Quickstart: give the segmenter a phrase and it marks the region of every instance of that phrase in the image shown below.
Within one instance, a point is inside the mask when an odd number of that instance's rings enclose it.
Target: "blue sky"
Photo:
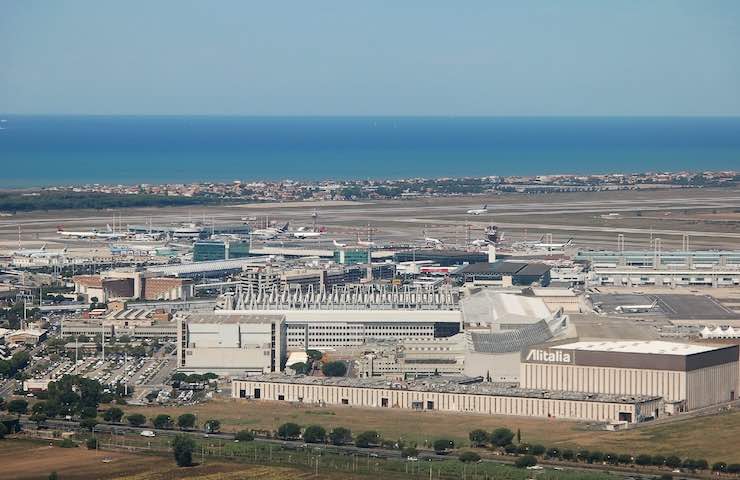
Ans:
[[[740,1],[680,0],[592,1],[413,1],[222,1],[0,0],[0,113],[328,115],[740,115]]]

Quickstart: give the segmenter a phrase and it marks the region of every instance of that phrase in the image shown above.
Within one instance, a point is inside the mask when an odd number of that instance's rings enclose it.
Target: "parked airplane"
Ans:
[[[653,310],[657,304],[657,300],[652,303],[653,304],[620,305],[615,308],[616,311],[620,313],[644,313],[649,312]]]
[[[427,245],[438,246],[442,246],[445,244],[439,239],[438,239],[430,237],[425,237],[424,240],[427,244]]]
[[[296,238],[302,239],[311,238],[316,238],[321,237],[322,231],[317,231],[309,230],[305,227],[301,227],[296,231],[291,234]]]
[[[376,242],[370,240],[364,241],[360,239],[360,235],[358,232],[357,238],[357,242],[358,246],[372,247],[376,247],[377,246]]]
[[[88,231],[70,231],[64,230],[64,226],[60,225],[57,231],[61,236],[71,238],[82,238],[93,239],[97,238],[106,239],[114,239],[125,238],[128,234],[114,232],[110,226],[111,225],[106,225],[106,232],[100,232],[95,229]]]
[[[334,246],[339,248],[343,248],[347,246],[347,243],[342,243],[338,242],[335,240],[333,240],[333,244]]]
[[[478,209],[472,209],[467,211],[467,214],[478,215],[484,214],[488,212],[487,205],[486,203],[482,208]]]
[[[546,243],[542,241],[544,236],[537,241],[527,241],[517,242],[512,246],[516,247],[520,247],[536,249],[540,249],[548,251],[559,251],[573,244],[572,238],[564,243]]]
[[[11,252],[11,256],[17,256],[31,258],[41,258],[54,257],[65,254],[68,250],[65,248],[61,250],[46,250],[46,243],[39,248],[37,249],[22,249]]]
[[[273,239],[288,232],[289,222],[287,222],[281,227],[268,227],[268,228],[252,230],[250,233],[250,235],[263,239]]]

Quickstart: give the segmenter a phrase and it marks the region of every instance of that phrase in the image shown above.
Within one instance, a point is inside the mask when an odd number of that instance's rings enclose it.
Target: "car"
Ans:
[[[155,432],[154,432],[150,430],[142,430],[140,433],[141,436],[148,437],[154,437],[156,436]]]
[[[532,465],[534,466],[529,466],[525,468],[528,470],[543,470],[543,467],[539,465]]]

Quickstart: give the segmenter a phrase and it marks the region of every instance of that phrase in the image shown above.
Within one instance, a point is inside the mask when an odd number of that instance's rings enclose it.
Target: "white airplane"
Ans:
[[[346,247],[347,245],[346,243],[342,243],[338,242],[335,240],[333,240],[333,244],[335,247],[342,248]]]
[[[635,305],[621,305],[616,307],[615,310],[620,313],[642,313],[649,312],[653,310],[657,304],[657,300],[651,304]]]
[[[273,239],[279,236],[288,232],[289,223],[287,223],[281,227],[268,227],[268,228],[252,230],[249,235],[255,236],[262,239]]]
[[[360,239],[360,235],[358,232],[357,239],[357,246],[373,247],[377,246],[376,242],[370,240],[364,241]]]
[[[45,242],[40,248],[36,249],[22,249],[10,252],[12,256],[20,256],[29,257],[35,254],[40,254],[45,252],[47,244]]]
[[[490,245],[488,244],[492,243],[485,239],[477,239],[479,240],[474,240],[470,243],[474,246],[482,247],[485,246]]]
[[[526,241],[518,242],[513,245],[516,247],[520,247],[537,249],[541,249],[549,251],[563,250],[564,248],[569,246],[573,244],[572,238],[564,243],[548,243],[542,242],[543,236],[537,241]]]
[[[86,238],[91,239],[95,238],[110,239],[117,239],[126,237],[126,234],[113,232],[112,228],[108,225],[106,225],[106,232],[100,232],[95,229],[88,231],[70,231],[64,230],[63,226],[59,225],[57,232],[63,237],[76,238]]]
[[[467,214],[478,215],[484,214],[488,212],[487,205],[486,203],[482,208],[478,209],[475,209],[467,210]]]
[[[425,237],[424,240],[427,244],[428,245],[438,246],[442,246],[445,244],[439,239],[438,239],[430,237]]]
[[[296,238],[302,239],[311,238],[317,238],[321,236],[322,232],[318,231],[309,230],[304,227],[301,227],[296,231],[291,234]]]

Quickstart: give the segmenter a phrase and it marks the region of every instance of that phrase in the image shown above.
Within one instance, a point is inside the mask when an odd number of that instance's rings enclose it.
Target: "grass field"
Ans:
[[[571,448],[587,448],[620,453],[676,454],[682,457],[703,458],[712,461],[740,462],[740,451],[736,440],[740,434],[740,411],[726,412],[711,416],[687,419],[666,424],[659,424],[621,432],[592,431],[581,423],[520,417],[490,416],[465,414],[417,412],[385,409],[362,409],[351,407],[316,408],[273,402],[218,399],[203,404],[185,407],[126,407],[127,413],[142,412],[148,419],[159,413],[167,413],[175,418],[185,412],[196,413],[200,423],[212,418],[221,420],[224,432],[248,429],[276,430],[279,425],[286,422],[294,422],[304,426],[314,424],[322,425],[328,429],[338,426],[350,428],[355,434],[365,430],[377,430],[387,439],[402,439],[416,442],[421,446],[443,436],[451,438],[459,444],[467,444],[469,431],[479,428],[490,431],[498,427],[507,427],[515,431],[520,429],[523,442]]]

